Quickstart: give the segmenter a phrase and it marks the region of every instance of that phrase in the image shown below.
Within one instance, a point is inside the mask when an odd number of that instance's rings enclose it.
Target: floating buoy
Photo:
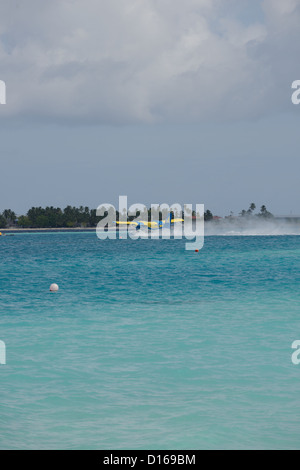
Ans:
[[[194,251],[197,253],[200,251],[197,249]]]
[[[51,283],[50,290],[52,292],[57,292],[59,290],[59,286],[57,284],[53,283],[52,285]]]

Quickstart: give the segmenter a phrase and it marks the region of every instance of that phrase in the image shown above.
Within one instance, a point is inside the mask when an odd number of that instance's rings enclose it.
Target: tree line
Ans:
[[[86,205],[85,207],[81,206],[78,208],[69,205],[64,209],[52,207],[54,206],[44,208],[40,207],[33,207],[24,215],[17,216],[15,212],[9,209],[4,210],[0,215],[0,228],[14,227],[25,228],[65,228],[88,227],[96,227],[99,221],[108,214],[106,211],[102,217],[96,215],[96,209],[90,209]],[[212,211],[207,210],[204,215],[205,220],[211,220],[213,217]],[[148,220],[151,221],[151,208],[148,211]],[[159,215],[159,219],[163,219],[163,215],[160,211]],[[119,214],[117,210],[116,215],[116,219],[119,220]],[[133,220],[134,216],[129,216],[127,220]],[[178,217],[183,217],[183,214],[174,214]],[[192,215],[195,215],[194,210]]]
[[[255,203],[251,203],[248,210],[242,210],[239,214],[239,216],[244,217],[250,217],[254,215],[259,217],[268,218],[272,218],[274,217],[272,213],[268,211],[265,205],[262,205],[259,212],[255,214],[254,212],[256,208],[256,204]]]
[[[15,212],[9,209],[4,210],[0,215],[0,228],[14,227],[27,228],[65,228],[88,227],[96,227],[100,220],[107,215],[107,211],[102,217],[96,215],[96,209],[90,209],[86,206],[77,208],[69,205],[64,209],[52,207],[54,206],[44,208],[40,207],[32,207],[25,215],[17,216]],[[265,218],[270,218],[274,216],[267,210],[265,205],[261,206],[259,213],[255,214],[256,205],[251,203],[248,210],[242,210],[239,215],[241,217],[248,217],[257,216]],[[214,218],[213,214],[209,209],[204,214],[204,220],[208,221]],[[178,214],[172,214],[172,216],[184,218],[184,213]],[[151,209],[148,209],[148,220],[151,221]],[[164,217],[160,211],[158,217],[161,221]],[[134,216],[129,216],[127,220],[133,220]],[[196,216],[195,210],[189,215]],[[116,219],[119,220],[119,214],[117,210]],[[139,211],[136,216],[140,216]],[[147,212],[144,217],[147,218]]]
[[[85,227],[95,227],[101,218],[96,216],[96,209],[91,210],[87,207],[80,206],[79,208],[68,206],[64,209],[52,207],[45,207],[47,208],[37,207],[33,207],[25,214],[27,215],[16,216],[15,212],[6,209],[0,216],[0,228],[6,228],[4,227],[14,226],[22,228],[62,228]]]

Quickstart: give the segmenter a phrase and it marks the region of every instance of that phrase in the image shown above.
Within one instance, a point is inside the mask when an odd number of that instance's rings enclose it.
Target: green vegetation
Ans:
[[[211,220],[213,219],[213,215],[211,211],[210,210],[206,210],[204,214],[204,220],[207,221]]]
[[[7,222],[6,220],[2,214],[0,214],[0,229],[2,228],[6,228],[7,226]]]
[[[16,216],[15,212],[9,209],[4,210],[0,216],[0,230],[8,227],[33,228],[59,228],[96,227],[99,221],[107,215],[107,211],[103,217],[96,216],[96,209],[91,209],[81,206],[77,208],[69,205],[64,209],[52,207],[54,206],[44,208],[40,207],[33,207],[24,215]],[[258,217],[266,219],[274,217],[267,209],[265,205],[261,205],[260,212],[254,214],[257,205],[251,203],[248,210],[242,210],[239,215],[241,217],[251,218],[252,217]],[[204,220],[209,221],[215,218],[210,210],[206,210],[204,214]],[[151,218],[151,208],[143,214],[150,222]],[[153,217],[161,220],[166,216],[160,212]],[[177,214],[172,213],[172,217],[184,218],[183,213]],[[191,211],[191,213],[186,215],[196,217],[195,211]],[[135,216],[129,216],[126,220],[133,220]],[[117,221],[119,218],[118,211],[116,215]],[[229,217],[233,217],[232,211]],[[141,214],[137,213],[137,216]]]
[[[268,211],[265,205],[262,205],[259,213],[255,214],[254,213],[254,209],[255,211],[256,207],[255,203],[251,203],[248,210],[242,210],[239,215],[241,216],[239,217],[249,217],[256,216],[264,218],[272,218],[274,217],[273,214]]]
[[[80,206],[79,208],[68,206],[64,209],[49,207],[44,208],[40,207],[33,207],[24,215],[17,217],[13,211],[9,210],[5,210],[0,216],[0,228],[5,228],[11,226],[15,226],[23,228],[62,228],[85,227],[95,227],[102,217],[96,217],[96,209],[91,210],[87,207]]]
[[[16,214],[12,211],[9,209],[5,209],[1,215],[0,213],[0,228],[5,228],[14,224],[16,218]]]

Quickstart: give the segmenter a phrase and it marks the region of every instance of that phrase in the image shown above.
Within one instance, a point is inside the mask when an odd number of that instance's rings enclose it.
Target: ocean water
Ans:
[[[0,339],[6,343],[6,365],[0,365],[0,449],[11,449],[292,449],[299,448],[300,412],[300,367],[291,362],[291,343],[300,337],[300,236],[206,237],[204,247],[199,253],[185,251],[182,240],[130,240],[100,241],[94,233],[42,233],[0,238]],[[59,293],[49,293],[49,286],[53,281],[60,285]]]

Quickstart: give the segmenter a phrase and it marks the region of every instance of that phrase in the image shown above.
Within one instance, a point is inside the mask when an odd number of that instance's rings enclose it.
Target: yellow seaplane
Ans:
[[[119,221],[115,221],[116,225],[121,226],[127,225],[138,230],[142,229],[140,228],[145,228],[149,230],[155,230],[163,228],[169,228],[175,224],[176,223],[180,223],[184,222],[184,219],[178,218],[172,218],[171,213],[168,218],[169,219],[164,220],[146,221],[129,221],[125,222]]]

